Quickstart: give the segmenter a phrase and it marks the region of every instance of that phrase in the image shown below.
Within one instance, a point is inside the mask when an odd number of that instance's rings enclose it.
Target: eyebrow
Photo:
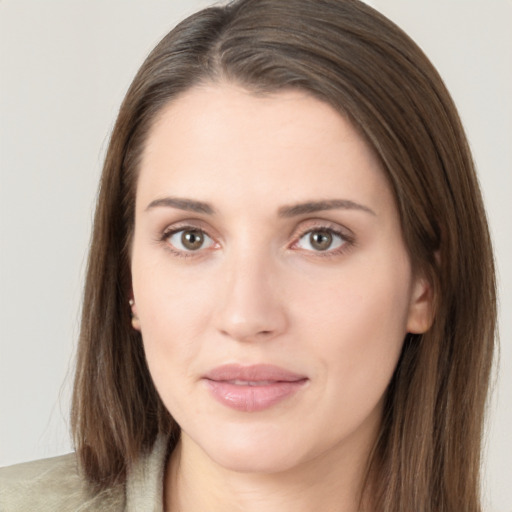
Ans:
[[[333,199],[327,200],[306,202],[294,205],[279,207],[278,213],[280,217],[287,217],[285,218],[301,215],[336,209],[359,210],[370,214],[376,216],[376,213],[368,207],[350,200],[342,199]]]
[[[211,215],[216,212],[210,204],[200,201],[185,198],[165,197],[153,201],[146,207],[146,211],[158,207],[170,207],[182,210]]]
[[[311,201],[287,206],[283,206],[278,209],[278,216],[286,218],[307,214],[336,209],[359,210],[370,214],[376,216],[376,213],[368,207],[350,200],[342,199],[330,199],[332,200]],[[215,210],[209,203],[185,198],[165,197],[153,201],[147,206],[146,211],[159,207],[169,207],[187,211],[209,215],[215,214]]]

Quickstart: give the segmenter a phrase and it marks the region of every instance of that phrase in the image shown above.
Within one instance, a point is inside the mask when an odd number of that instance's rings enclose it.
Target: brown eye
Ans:
[[[309,234],[310,242],[311,246],[316,250],[320,251],[324,251],[329,249],[332,243],[333,238],[331,233],[327,231],[314,231]]]
[[[176,249],[183,252],[191,252],[212,247],[215,242],[204,232],[197,229],[181,229],[171,234],[167,237],[167,241]]]
[[[204,236],[202,232],[198,231],[183,231],[181,237],[181,242],[183,246],[187,249],[193,251],[201,248],[204,242]]]
[[[297,246],[302,249],[314,252],[320,252],[331,251],[340,247],[346,243],[346,239],[342,236],[334,231],[329,229],[317,229],[305,233],[298,241]]]

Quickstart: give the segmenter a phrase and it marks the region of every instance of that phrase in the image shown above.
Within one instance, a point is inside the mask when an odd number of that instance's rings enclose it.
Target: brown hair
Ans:
[[[72,412],[72,420],[76,449],[84,472],[90,482],[102,488],[124,481],[129,465],[151,448],[159,432],[170,435],[172,445],[180,430],[159,398],[149,374],[139,333],[131,328],[128,301],[131,287],[129,261],[138,165],[149,129],[164,105],[199,82],[232,81],[260,94],[288,88],[302,88],[333,106],[361,132],[380,159],[395,194],[405,240],[414,266],[430,278],[436,301],[436,315],[431,329],[423,335],[407,335],[399,363],[387,392],[383,423],[369,466],[369,485],[375,506],[382,512],[400,511],[479,512],[480,443],[495,335],[496,305],[493,261],[486,217],[468,145],[454,105],[438,73],[414,42],[390,21],[366,5],[355,0],[239,0],[224,7],[208,8],[190,17],[165,36],[143,64],[125,97],[112,135],[102,175],[88,265]]]

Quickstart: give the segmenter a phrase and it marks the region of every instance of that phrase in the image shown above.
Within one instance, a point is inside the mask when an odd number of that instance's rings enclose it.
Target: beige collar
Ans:
[[[168,439],[163,436],[159,436],[156,440],[151,452],[141,458],[128,473],[126,484],[126,512],[163,512],[163,487],[166,459],[168,444]]]

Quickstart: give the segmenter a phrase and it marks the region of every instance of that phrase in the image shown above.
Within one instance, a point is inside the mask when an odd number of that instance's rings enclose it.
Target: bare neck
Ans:
[[[366,472],[369,450],[348,450],[342,446],[288,470],[277,473],[251,472],[237,472],[221,466],[214,461],[185,434],[181,439],[169,460],[167,466],[165,485],[165,512],[194,512],[202,509],[211,512],[309,512],[313,510],[321,510],[325,512],[356,512],[360,510],[361,491]]]

